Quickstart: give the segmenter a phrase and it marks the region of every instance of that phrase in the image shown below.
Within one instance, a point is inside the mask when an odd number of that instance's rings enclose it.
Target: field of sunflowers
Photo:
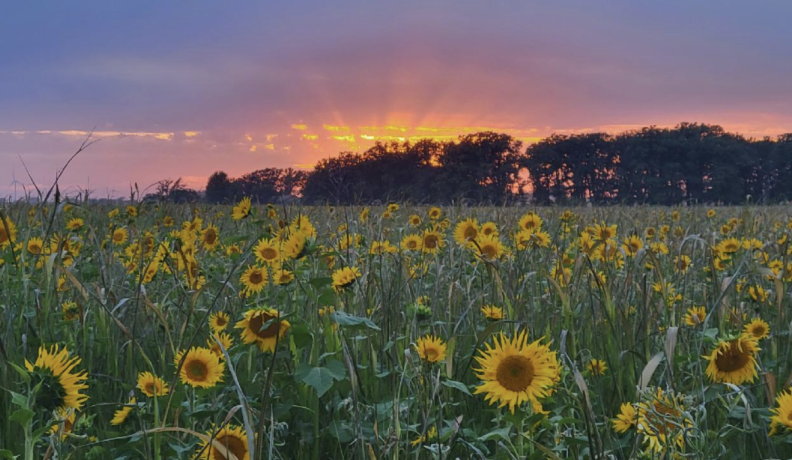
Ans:
[[[116,207],[91,203],[7,204],[0,211],[0,459],[365,459],[792,458],[792,384],[790,286],[792,279],[792,213],[787,207],[609,207],[605,208],[429,207],[393,204],[380,207],[310,207],[259,205],[246,200],[230,206],[135,203]]]

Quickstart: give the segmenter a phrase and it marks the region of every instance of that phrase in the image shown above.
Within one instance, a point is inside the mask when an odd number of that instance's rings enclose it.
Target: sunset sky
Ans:
[[[93,128],[100,141],[77,158],[63,178],[63,188],[72,193],[87,187],[97,197],[126,195],[135,181],[143,188],[160,179],[183,177],[191,187],[202,188],[211,172],[223,169],[233,177],[267,166],[309,168],[316,160],[342,151],[364,149],[377,139],[452,138],[461,133],[495,129],[530,142],[555,132],[618,131],[649,125],[672,125],[682,121],[708,122],[754,137],[792,132],[792,1],[696,1],[423,1],[186,2],[78,0],[71,2],[20,2],[6,4],[0,17],[0,196],[19,196],[29,181],[22,160],[38,184],[51,184],[55,173]]]

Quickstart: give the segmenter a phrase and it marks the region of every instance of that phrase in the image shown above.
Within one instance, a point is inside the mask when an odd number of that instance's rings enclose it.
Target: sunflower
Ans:
[[[531,231],[540,229],[542,227],[543,221],[541,217],[534,212],[529,212],[522,216],[519,220],[518,225],[521,230],[527,230]]]
[[[259,262],[271,265],[277,263],[281,258],[279,246],[275,240],[261,239],[254,248],[253,251],[256,257]]]
[[[278,285],[284,286],[289,284],[295,279],[295,275],[290,271],[286,269],[281,266],[277,266],[272,268],[272,274],[273,284]]]
[[[252,202],[250,197],[244,197],[239,203],[232,208],[232,216],[233,220],[240,220],[244,219],[250,215],[251,210],[252,206]]]
[[[115,426],[123,424],[129,415],[136,406],[136,398],[132,397],[126,405],[119,410],[115,411],[114,416],[110,423],[110,424]]]
[[[556,357],[556,353],[551,351],[547,345],[542,345],[540,340],[527,344],[527,331],[523,331],[511,340],[502,333],[494,339],[494,346],[486,345],[486,351],[480,351],[481,355],[475,358],[482,368],[474,370],[483,383],[475,389],[475,394],[484,393],[487,401],[500,407],[508,406],[513,414],[515,407],[525,402],[538,402],[538,399],[548,396],[560,378],[560,366]]]
[[[655,392],[649,392],[638,405],[638,412],[637,431],[644,435],[644,442],[648,444],[650,449],[656,452],[665,451],[671,441],[680,448],[684,446],[684,438],[683,431],[692,426],[692,421],[684,415],[683,396],[664,391],[658,387]]]
[[[792,389],[787,389],[779,394],[776,398],[776,407],[770,410],[774,414],[771,418],[771,435],[777,434],[779,429],[787,431],[792,429]]]
[[[361,223],[366,223],[370,214],[370,212],[369,208],[365,208],[360,212],[359,217]]]
[[[443,236],[439,231],[433,229],[431,230],[425,230],[422,237],[422,241],[421,248],[424,253],[429,253],[434,254],[438,253],[441,248],[445,246],[445,242]]]
[[[421,250],[422,245],[422,241],[421,236],[415,234],[411,234],[404,237],[400,243],[402,250],[409,251],[417,251]]]
[[[480,228],[477,219],[469,218],[464,221],[458,223],[454,231],[454,238],[457,243],[462,246],[467,245],[469,241],[477,238],[480,232]]]
[[[421,359],[430,363],[435,363],[443,361],[446,356],[447,345],[439,338],[432,335],[426,335],[416,341],[415,347],[419,356]]]
[[[27,250],[30,254],[37,255],[42,254],[43,250],[43,240],[37,237],[33,237],[28,240],[27,246]]]
[[[172,227],[175,223],[175,221],[173,217],[166,215],[163,219],[163,225],[166,227]]]
[[[138,208],[132,205],[130,205],[126,207],[126,212],[127,216],[132,217],[136,217],[138,214]]]
[[[600,241],[604,241],[615,237],[617,233],[617,225],[608,226],[604,223],[593,226],[592,233],[595,238]]]
[[[439,207],[433,207],[429,209],[428,215],[431,220],[438,220],[442,215],[442,211]]]
[[[226,359],[222,349],[215,339],[216,338],[222,343],[222,347],[227,351],[233,346],[234,340],[229,334],[220,332],[221,333],[214,333],[212,338],[207,339],[207,347],[216,355],[222,360]]]
[[[183,364],[179,372],[182,383],[187,384],[195,388],[211,388],[222,382],[225,365],[211,349],[200,347],[192,347],[183,358]]]
[[[482,235],[475,240],[480,256],[484,259],[492,261],[502,257],[505,251],[504,247],[500,240],[497,236],[491,235],[486,236]]]
[[[392,254],[397,253],[398,249],[388,241],[384,240],[385,241],[376,241],[372,242],[369,252],[369,254],[374,255]]]
[[[422,222],[422,220],[420,216],[416,214],[414,214],[409,217],[409,221],[410,225],[415,227],[419,226]]]
[[[83,226],[85,221],[81,218],[74,218],[70,220],[69,220],[67,224],[66,223],[66,228],[71,231],[76,231],[80,230]]]
[[[42,385],[36,400],[38,405],[48,410],[73,408],[78,411],[89,397],[79,392],[89,387],[86,383],[87,375],[86,371],[74,372],[75,367],[82,361],[78,356],[70,358],[67,348],[60,349],[57,344],[48,350],[43,346],[39,347],[37,359],[33,364],[25,359],[25,365],[29,373],[35,373],[40,382],[35,385]]]
[[[498,236],[499,232],[497,226],[494,222],[486,222],[488,223],[484,223],[481,227],[481,233],[488,236],[490,235],[494,236]]]
[[[437,428],[433,425],[429,427],[425,435],[420,436],[411,442],[411,446],[415,447],[422,443],[433,440],[437,438]]]
[[[117,228],[112,231],[111,238],[113,244],[117,245],[121,245],[125,244],[128,238],[128,231],[124,228]]]
[[[211,224],[210,223],[201,233],[201,241],[204,248],[210,252],[215,250],[219,244],[219,236],[217,227]]]
[[[283,247],[284,258],[293,259],[301,259],[305,254],[305,249],[307,242],[306,236],[301,232],[297,231],[292,233],[286,241],[284,242]]]
[[[332,285],[336,292],[341,292],[352,285],[362,275],[357,267],[344,267],[334,271],[332,275]]]
[[[226,247],[226,254],[229,256],[237,255],[241,255],[242,251],[238,244],[231,244]]]
[[[703,323],[707,316],[706,307],[701,306],[699,307],[692,307],[687,310],[687,313],[684,318],[684,321],[686,325],[695,327]]]
[[[228,324],[229,320],[229,315],[224,312],[217,312],[210,315],[209,320],[209,327],[211,328],[212,332],[216,333],[225,330]]]
[[[622,403],[620,413],[616,418],[611,420],[614,430],[620,433],[623,433],[636,426],[638,420],[637,413],[634,406],[630,403]]]
[[[154,375],[149,371],[138,373],[137,382],[137,386],[147,397],[163,396],[167,395],[169,392],[168,384],[162,379]]]
[[[264,268],[254,265],[250,265],[240,277],[240,283],[243,284],[247,293],[259,293],[268,282],[268,273]]]
[[[255,308],[245,312],[243,319],[236,323],[235,328],[242,329],[242,339],[245,344],[257,343],[262,352],[270,351],[274,352],[276,344],[286,333],[290,327],[290,323],[285,320],[279,320],[280,312],[274,309],[264,308]],[[271,321],[267,327],[262,329],[262,327]]]
[[[586,369],[593,375],[599,376],[604,375],[608,368],[605,362],[601,360],[595,359],[591,359],[586,365]]]
[[[676,269],[683,274],[687,272],[690,268],[692,266],[690,257],[686,255],[681,255],[674,258],[674,264]]]
[[[56,410],[55,424],[51,426],[50,434],[60,434],[61,442],[67,438],[68,434],[72,432],[76,421],[76,414],[74,410],[70,409],[64,409],[60,408]]]
[[[315,238],[317,234],[314,226],[307,215],[299,215],[293,219],[290,228],[292,231],[296,231],[301,233],[307,238]]]
[[[207,433],[207,439],[203,439],[198,454],[193,458],[196,460],[226,460],[229,453],[239,460],[250,460],[248,448],[248,439],[242,427],[229,424],[224,427],[215,433],[211,431]],[[214,441],[209,446],[209,440]],[[217,445],[223,446],[218,448]]]
[[[632,257],[636,256],[639,251],[644,248],[644,244],[640,237],[636,235],[633,235],[625,239],[622,247],[627,255]]]
[[[76,302],[69,301],[63,303],[61,307],[62,309],[63,319],[66,321],[72,321],[80,317],[80,310]]]
[[[484,316],[488,319],[492,321],[499,321],[504,319],[504,313],[502,308],[496,306],[490,305],[486,305],[481,307],[481,311]]]
[[[738,385],[748,382],[753,382],[757,376],[757,365],[756,356],[759,350],[756,338],[747,335],[743,335],[735,339],[727,341],[721,340],[709,356],[703,357],[710,362],[705,372],[712,381],[722,383],[730,383]]]
[[[4,248],[11,244],[15,242],[17,234],[17,229],[15,223],[8,217],[3,214],[0,218],[0,248]]]
[[[757,340],[765,338],[769,336],[770,330],[769,324],[760,318],[754,318],[751,322],[745,325],[744,329],[744,333],[752,336]]]

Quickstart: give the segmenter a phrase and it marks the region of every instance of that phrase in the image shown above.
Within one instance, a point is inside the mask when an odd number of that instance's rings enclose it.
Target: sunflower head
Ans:
[[[770,328],[769,324],[760,318],[754,318],[751,322],[745,325],[744,329],[744,333],[753,337],[759,340],[763,339],[769,336],[770,332]]]
[[[711,381],[721,383],[730,383],[738,385],[748,382],[753,382],[757,376],[757,363],[756,359],[759,349],[756,338],[744,334],[732,340],[721,340],[709,356],[703,357],[710,362],[705,372]]]
[[[278,310],[266,308],[255,308],[245,312],[243,319],[236,323],[235,328],[242,330],[242,339],[245,344],[251,344],[256,343],[262,351],[267,351],[274,352],[276,345],[287,332],[290,327],[290,323],[286,320],[280,319],[280,313]]]
[[[232,212],[232,218],[235,220],[241,220],[249,216],[251,211],[252,206],[252,202],[250,197],[244,197],[238,204],[233,207]]]
[[[86,383],[87,375],[86,371],[74,372],[75,368],[81,361],[79,357],[70,357],[66,348],[61,349],[56,345],[48,349],[40,346],[36,360],[33,364],[26,360],[25,364],[28,371],[33,374],[34,387],[40,387],[36,397],[36,404],[48,410],[63,409],[70,409],[79,410],[89,397],[79,392],[88,388]]]
[[[210,315],[209,320],[209,325],[212,331],[216,333],[225,330],[228,325],[229,321],[229,315],[224,312],[217,312]]]
[[[343,267],[333,272],[332,277],[332,285],[336,292],[341,292],[350,287],[362,275],[357,267]]]
[[[149,371],[138,373],[137,386],[139,390],[149,397],[162,396],[167,395],[169,391],[168,384],[162,379],[154,375]]]
[[[260,292],[269,281],[269,276],[267,271],[265,268],[254,265],[250,265],[240,277],[240,282],[244,287],[245,292],[248,294],[254,294]]]
[[[494,321],[499,321],[504,319],[504,313],[502,308],[496,306],[490,305],[486,305],[481,307],[481,311],[484,316],[489,320]]]
[[[776,398],[776,407],[770,411],[774,414],[771,418],[771,435],[777,434],[779,431],[788,432],[792,429],[792,389],[787,389],[779,394]]]
[[[417,340],[415,346],[417,352],[420,358],[425,361],[431,363],[435,363],[443,361],[446,356],[447,345],[439,338],[432,335],[427,335]]]
[[[693,307],[689,308],[685,316],[684,321],[686,325],[694,327],[704,323],[707,315],[706,308],[707,307],[702,306],[698,307]]]
[[[586,368],[592,375],[599,376],[604,375],[608,368],[606,364],[603,360],[592,359],[586,364]]]
[[[466,246],[468,242],[477,238],[481,231],[477,219],[469,218],[464,221],[458,223],[454,231],[454,239],[459,245]]]
[[[441,248],[445,246],[445,242],[441,233],[438,230],[433,229],[429,230],[425,230],[422,236],[421,249],[426,253],[435,254],[439,252]]]
[[[217,432],[210,431],[206,433],[208,439],[203,439],[197,455],[193,458],[197,460],[224,460],[228,458],[230,453],[239,460],[250,460],[250,455],[248,449],[248,439],[242,427],[228,424]],[[215,441],[209,446],[209,439]]]
[[[227,351],[233,346],[234,340],[229,334],[221,332],[215,332],[211,338],[207,339],[207,346],[213,353],[217,355],[219,359],[224,360],[225,356],[220,346],[215,339],[219,340],[223,348]]]
[[[627,431],[631,428],[637,426],[637,413],[634,405],[630,403],[622,403],[620,410],[620,414],[616,417],[618,418],[611,420],[614,430],[620,433],[623,433]]]
[[[512,414],[516,407],[526,402],[539,402],[538,400],[549,395],[560,378],[560,366],[555,353],[539,340],[528,344],[526,330],[510,339],[501,332],[500,338],[496,337],[492,346],[488,344],[476,359],[481,367],[475,371],[483,383],[475,389],[475,394],[484,393],[486,400],[501,407],[508,406]]]
[[[195,388],[213,388],[217,383],[222,382],[225,365],[211,349],[199,347],[193,347],[183,355],[183,364],[179,371],[180,378],[182,382]]]
[[[111,425],[115,426],[123,424],[129,415],[136,406],[136,398],[132,397],[126,405],[120,409],[114,412],[114,416],[110,423]]]
[[[665,391],[658,388],[654,390],[650,390],[643,394],[641,402],[637,406],[638,410],[637,431],[644,435],[644,441],[653,452],[664,452],[674,445],[680,448],[684,447],[684,437],[683,433],[685,429],[692,426],[692,421],[685,415],[683,402],[684,396]]]

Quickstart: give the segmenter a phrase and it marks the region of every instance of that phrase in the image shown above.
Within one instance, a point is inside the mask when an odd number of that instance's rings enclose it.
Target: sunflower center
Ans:
[[[208,368],[205,363],[198,360],[194,360],[184,365],[190,378],[195,381],[205,381],[208,374]]]
[[[259,284],[263,281],[263,277],[260,271],[259,270],[255,270],[250,274],[249,279],[250,283],[255,285]]]
[[[250,319],[249,324],[250,330],[259,337],[263,339],[274,337],[278,332],[278,328],[277,324],[272,324],[262,330],[262,326],[271,320],[276,318],[276,316],[265,313],[260,313],[262,314],[255,315]]]
[[[226,325],[227,323],[224,317],[218,316],[216,320],[216,322],[217,326],[221,327]]]
[[[464,234],[465,239],[474,239],[476,238],[478,233],[475,227],[470,226],[465,229]]]
[[[489,259],[493,259],[497,257],[497,252],[496,248],[492,245],[488,245],[481,246],[481,251],[484,256]]]
[[[764,326],[760,325],[755,325],[753,328],[752,334],[756,337],[762,337],[765,333],[765,331]]]
[[[0,244],[4,243],[8,241],[8,234],[5,228],[0,228]]]
[[[277,252],[275,249],[271,248],[265,248],[260,251],[260,254],[264,260],[275,260],[277,257]]]
[[[433,235],[427,235],[424,239],[424,246],[428,248],[429,249],[433,249],[437,247],[438,240],[437,236]]]
[[[40,254],[41,250],[41,246],[37,244],[31,244],[29,248],[29,252],[33,254]],[[1,237],[0,239],[1,241]]]
[[[210,229],[207,233],[205,237],[205,242],[208,244],[212,244],[216,241],[217,237],[216,232],[212,229]]]
[[[230,452],[238,459],[242,460],[247,452],[247,447],[242,440],[235,436],[227,435],[223,435],[214,439],[225,448],[219,450],[213,447],[213,460],[225,460],[229,457],[225,455]]]
[[[415,241],[409,241],[408,244],[408,248],[411,249],[416,249],[417,247],[417,242]]]
[[[533,364],[529,358],[519,355],[512,355],[503,359],[497,368],[496,375],[497,381],[505,388],[511,391],[518,392],[524,391],[530,386],[534,379],[535,375],[535,369]]]
[[[750,357],[748,350],[740,350],[738,340],[730,342],[727,350],[726,350],[715,359],[716,365],[719,370],[723,372],[732,372],[742,370],[748,364]]]
[[[425,348],[425,353],[427,360],[431,361],[437,359],[439,355],[438,350],[437,350],[433,348]]]
[[[156,387],[154,383],[150,382],[145,385],[145,392],[148,394],[153,395],[157,394]]]

